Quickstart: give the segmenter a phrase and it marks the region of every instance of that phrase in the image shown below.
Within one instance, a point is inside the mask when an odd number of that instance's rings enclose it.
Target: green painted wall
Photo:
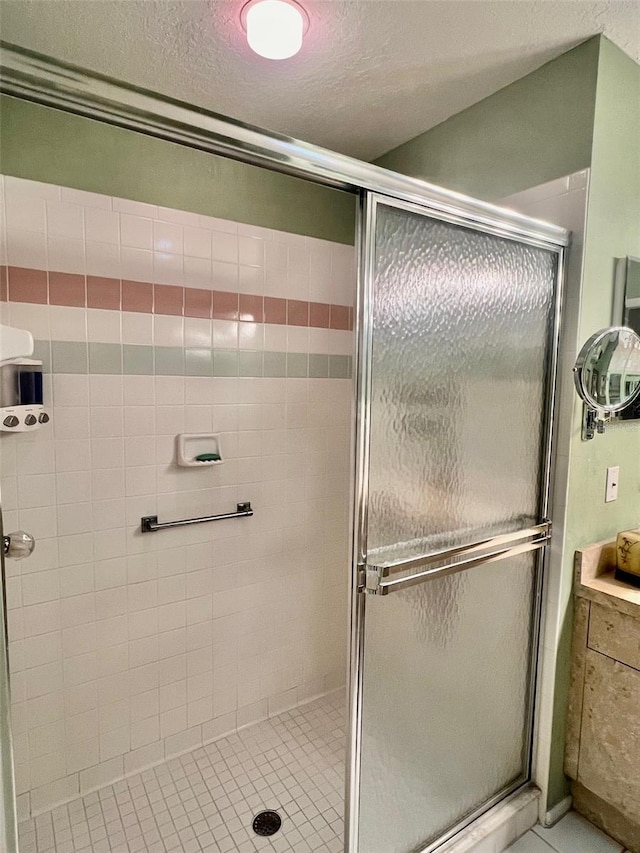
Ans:
[[[355,196],[350,194],[103,123],[3,95],[0,99],[0,169],[4,174],[92,191],[345,243],[354,242],[356,206]]]
[[[583,284],[579,339],[584,342],[592,333],[611,323],[615,258],[631,255],[640,256],[640,67],[603,37],[599,54],[590,185],[583,271]],[[570,587],[572,579],[571,567],[575,549],[612,536],[619,530],[640,526],[640,421],[627,421],[609,428],[605,434],[589,442],[580,441],[581,408],[575,399],[568,488],[567,538],[564,559],[564,583]],[[553,801],[559,801],[565,793],[562,765],[569,669],[569,648],[571,629],[571,614],[566,615],[559,658],[554,706],[553,759],[550,790]],[[604,504],[603,495],[606,467],[620,465],[619,498],[615,503]]]
[[[381,157],[376,161],[378,165],[484,199],[493,200],[587,167],[590,161],[598,48],[599,41],[595,37],[503,89]]]

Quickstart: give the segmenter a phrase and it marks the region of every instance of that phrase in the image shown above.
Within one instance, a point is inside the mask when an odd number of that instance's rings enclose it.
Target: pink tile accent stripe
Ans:
[[[85,276],[81,275],[55,272],[49,272],[48,278],[49,296],[49,301],[51,304],[75,307],[86,307],[87,302],[86,283]]]
[[[153,285],[150,283],[121,280],[121,302],[123,311],[143,313],[153,313]]]
[[[213,290],[209,290],[91,276],[78,275],[18,267],[0,267],[0,301],[5,301],[95,308],[211,319],[239,320],[249,322],[344,330],[353,330],[353,308],[347,306]]]
[[[108,278],[91,276],[87,276],[87,307],[102,309],[121,310],[121,281]],[[48,296],[51,300],[51,291]]]
[[[48,276],[46,271],[25,268],[7,267],[8,281],[8,301],[15,301],[42,304],[48,304]]]
[[[189,317],[195,317],[207,319],[212,317],[212,313],[213,291],[209,291],[195,288],[184,288],[184,316]]]
[[[0,265],[0,302],[8,302],[8,288],[7,267],[4,265]]]

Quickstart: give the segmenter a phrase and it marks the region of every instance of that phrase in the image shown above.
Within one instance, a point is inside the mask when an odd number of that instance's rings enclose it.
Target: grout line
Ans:
[[[545,844],[548,848],[556,853],[563,853],[563,851],[559,851],[554,847],[545,839],[536,832],[536,827],[534,826],[531,830],[522,837],[526,838],[530,834],[536,837]]]

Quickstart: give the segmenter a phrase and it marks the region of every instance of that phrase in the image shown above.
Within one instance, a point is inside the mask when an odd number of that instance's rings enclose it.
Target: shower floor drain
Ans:
[[[269,836],[274,835],[280,828],[282,822],[279,813],[269,810],[258,813],[254,818],[252,826],[255,833],[260,836]]]

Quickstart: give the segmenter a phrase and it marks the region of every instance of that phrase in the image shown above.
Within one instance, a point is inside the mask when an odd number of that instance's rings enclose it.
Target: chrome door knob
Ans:
[[[17,531],[2,537],[2,545],[3,553],[6,557],[18,560],[23,559],[31,555],[35,547],[35,540],[33,536],[23,531]]]

